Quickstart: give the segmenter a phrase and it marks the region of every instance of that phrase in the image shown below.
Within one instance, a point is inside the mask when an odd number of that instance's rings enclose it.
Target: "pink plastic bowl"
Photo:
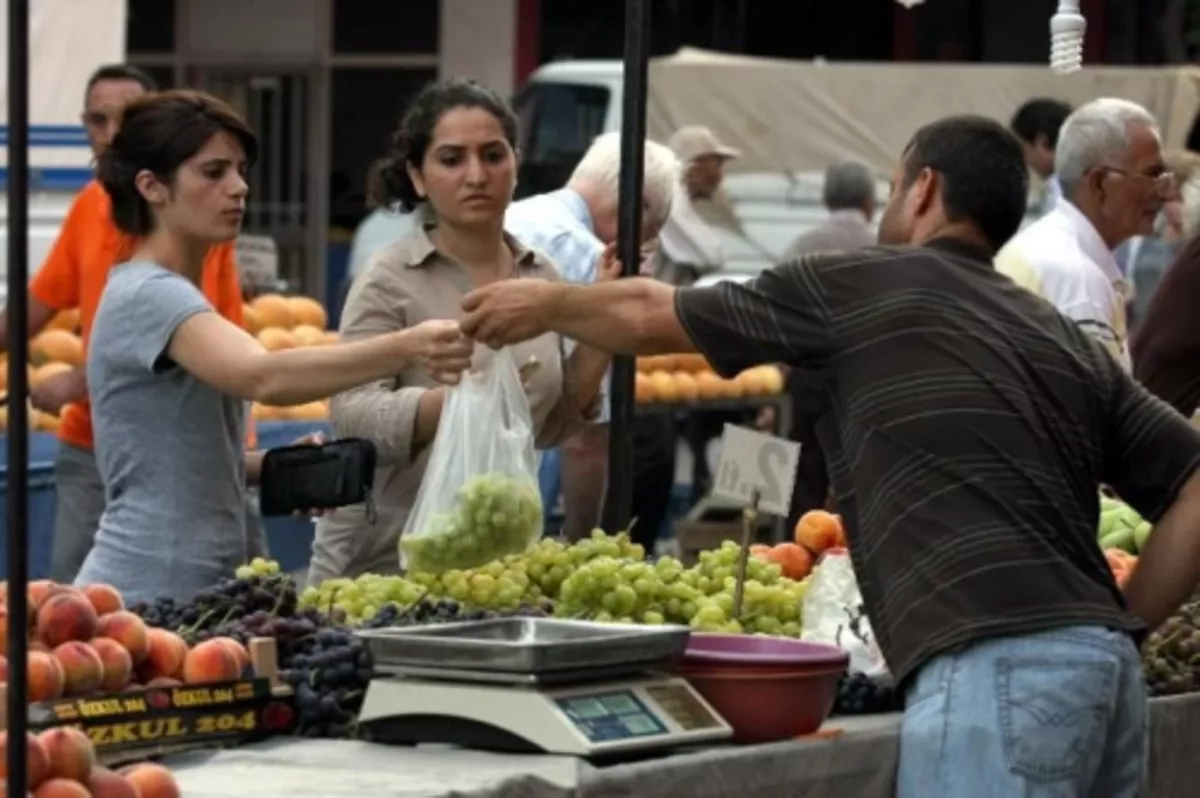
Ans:
[[[839,649],[790,639],[726,635],[694,634],[685,655],[676,668],[732,727],[736,743],[751,744],[783,740],[816,732],[831,712],[836,699],[838,682],[848,663],[849,657]]]

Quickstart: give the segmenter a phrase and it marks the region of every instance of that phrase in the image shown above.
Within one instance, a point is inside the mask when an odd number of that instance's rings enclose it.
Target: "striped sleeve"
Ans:
[[[1114,360],[1109,360],[1111,367],[1103,480],[1144,517],[1154,523],[1168,510],[1181,488],[1200,465],[1200,434],[1185,417],[1137,383]]]
[[[681,288],[676,291],[676,313],[682,325],[697,348],[722,375],[730,378],[746,368],[765,363],[784,363],[798,367],[824,360],[831,354],[830,312],[819,278],[819,257],[809,257],[769,269],[753,280],[743,283],[724,281],[712,286]]]

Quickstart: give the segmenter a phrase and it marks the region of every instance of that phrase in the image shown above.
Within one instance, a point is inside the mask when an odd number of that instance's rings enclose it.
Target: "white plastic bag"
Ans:
[[[482,355],[489,358],[477,369],[465,375],[460,385],[449,387],[424,476],[400,542],[401,563],[407,570],[433,572],[477,567],[509,554],[522,552],[541,536],[543,521],[542,507],[537,479],[533,424],[528,401],[514,357],[507,348]]]
[[[816,569],[804,597],[802,616],[803,623],[802,640],[837,646],[850,655],[849,671],[887,682],[890,678],[886,662],[880,650],[865,611],[849,554],[844,550],[827,552]]]

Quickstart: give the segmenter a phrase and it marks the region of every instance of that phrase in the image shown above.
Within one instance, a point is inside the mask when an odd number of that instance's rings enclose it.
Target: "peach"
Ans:
[[[9,670],[7,657],[0,656],[0,682],[7,682]]]
[[[119,611],[125,608],[123,597],[115,587],[105,584],[94,584],[84,587],[83,593],[93,606],[97,614],[101,616]]]
[[[91,646],[98,654],[103,665],[103,674],[100,689],[105,692],[119,692],[129,683],[132,676],[133,666],[132,658],[127,650],[118,642],[109,638],[99,637],[91,641]]]
[[[123,776],[113,771],[103,767],[94,767],[87,782],[92,798],[141,798],[137,788]]]
[[[794,542],[803,546],[816,557],[828,549],[845,545],[844,533],[840,517],[824,510],[811,510],[802,515],[796,525],[794,532]]]
[[[45,642],[35,637],[34,639],[30,640],[28,646],[28,651],[32,652],[37,651],[49,653],[51,649]]]
[[[129,653],[135,665],[140,664],[149,657],[150,647],[147,627],[140,617],[133,613],[125,610],[120,610],[100,616],[97,636],[113,639],[122,645]]]
[[[62,667],[65,678],[65,694],[70,695],[82,695],[96,691],[102,684],[104,676],[104,664],[98,652],[89,644],[77,641],[69,641],[55,648],[52,655]]]
[[[56,699],[63,695],[66,683],[65,672],[59,660],[49,653],[38,651],[30,651],[28,655],[27,668],[28,701],[32,703]]]
[[[92,798],[89,790],[80,783],[72,780],[60,778],[55,778],[45,782],[33,792],[33,798]]]
[[[53,648],[69,641],[86,641],[95,637],[98,629],[99,621],[97,614],[91,603],[83,595],[73,594],[58,594],[47,597],[40,607],[38,613],[38,627],[45,642]]]
[[[38,738],[48,757],[51,779],[69,779],[82,784],[86,782],[95,764],[95,751],[87,735],[76,727],[65,726],[52,728],[40,734]]]
[[[141,763],[125,769],[121,772],[125,777],[137,790],[140,798],[182,798],[181,790],[173,774],[163,766],[151,763]]]
[[[145,685],[145,689],[156,688],[170,688],[182,686],[183,682],[176,678],[163,676],[151,678]]]
[[[27,785],[32,788],[40,784],[50,776],[51,763],[47,752],[36,736],[29,734],[27,738],[27,774]],[[0,730],[0,777],[6,778],[8,773],[7,746],[7,732]]]
[[[36,605],[39,610],[46,601],[55,596],[60,595],[70,595],[82,598],[83,594],[80,590],[72,586],[63,584],[51,583],[48,588],[41,592]]]
[[[149,652],[146,662],[154,676],[178,677],[181,673],[188,650],[186,642],[178,634],[162,629],[152,628],[148,630]]]
[[[251,663],[250,657],[246,647],[242,645],[239,641],[231,637],[220,637],[213,640],[219,642],[230,650],[235,656],[238,662],[238,669],[239,677],[245,674]]]
[[[239,678],[241,674],[239,659],[229,646],[219,640],[209,640],[201,643],[187,652],[183,669],[183,681],[188,684],[195,684],[227,681]]]
[[[55,583],[49,580],[36,580],[28,584],[28,599],[30,604],[36,609],[44,599],[48,593],[52,588],[56,587]]]

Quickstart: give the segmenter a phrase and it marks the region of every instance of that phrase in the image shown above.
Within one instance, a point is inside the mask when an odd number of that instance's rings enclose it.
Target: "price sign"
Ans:
[[[712,491],[715,496],[743,504],[749,504],[756,490],[759,497],[758,507],[762,511],[785,517],[789,514],[800,450],[798,443],[726,423],[723,434],[721,455]]]

